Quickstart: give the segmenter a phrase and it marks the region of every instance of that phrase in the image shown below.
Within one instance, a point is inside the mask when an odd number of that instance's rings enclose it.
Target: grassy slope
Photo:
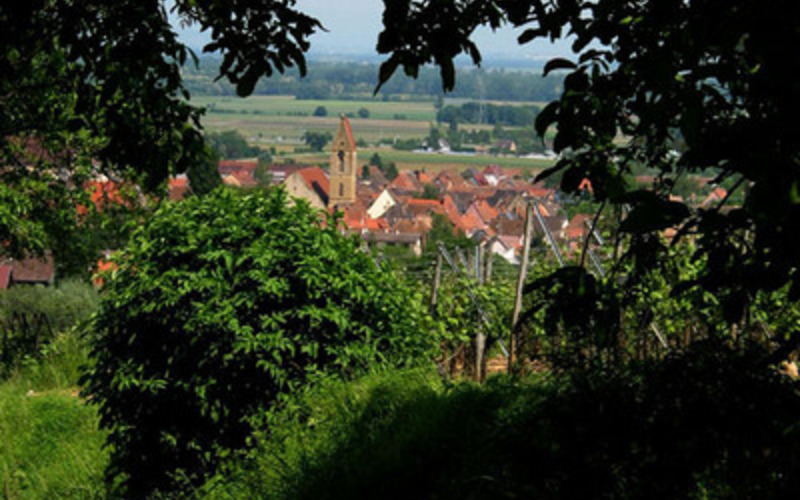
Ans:
[[[98,430],[98,418],[95,410],[78,397],[76,387],[79,365],[86,360],[82,344],[75,334],[62,334],[50,347],[41,362],[27,362],[23,368],[9,379],[0,383],[0,497],[12,499],[36,499],[69,498],[80,499],[105,498],[103,471],[107,461],[107,453],[102,448],[105,434]]]

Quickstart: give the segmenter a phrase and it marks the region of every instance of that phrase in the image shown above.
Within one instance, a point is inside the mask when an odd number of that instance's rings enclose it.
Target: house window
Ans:
[[[339,184],[339,196],[342,197],[344,196],[344,188],[343,184]]]
[[[341,149],[338,153],[340,172],[344,172],[345,168],[344,159],[344,153]]]

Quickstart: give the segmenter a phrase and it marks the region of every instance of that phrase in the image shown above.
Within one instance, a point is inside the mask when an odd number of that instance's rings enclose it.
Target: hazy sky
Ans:
[[[382,29],[383,0],[297,0],[297,8],[319,19],[328,31],[316,34],[311,40],[312,46],[311,53],[320,55],[333,53],[374,54],[378,34]],[[532,43],[521,47],[516,42],[517,31],[507,28],[494,33],[488,29],[483,29],[475,35],[475,40],[488,62],[493,58],[514,59],[546,59],[554,55],[569,55],[569,45],[563,42],[552,45],[545,41]],[[182,37],[188,44],[195,47],[203,44],[207,39],[200,33],[178,29]]]

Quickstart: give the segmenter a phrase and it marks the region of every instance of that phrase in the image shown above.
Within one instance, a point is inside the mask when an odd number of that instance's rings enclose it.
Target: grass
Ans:
[[[468,383],[447,384],[428,372],[382,372],[348,383],[334,381],[321,385],[291,401],[287,408],[272,415],[271,426],[250,458],[230,463],[225,471],[207,483],[199,496],[208,500],[260,498],[306,500],[365,498],[397,499],[418,498],[456,499],[539,498],[784,498],[796,494],[800,473],[797,451],[800,440],[798,384],[757,363],[757,352],[731,350],[721,342],[706,342],[654,364],[610,370],[595,369],[566,375],[542,374],[514,380],[505,376],[490,378],[483,387]]]
[[[430,125],[436,120],[436,110],[432,101],[406,101],[402,102],[373,100],[298,100],[291,96],[252,96],[245,99],[223,96],[199,96],[191,98],[193,104],[214,108],[214,112],[208,111],[202,120],[203,126],[210,131],[237,130],[247,137],[250,142],[265,148],[274,147],[281,149],[302,145],[302,134],[308,130],[336,132],[340,114],[355,114],[351,121],[356,137],[371,143],[377,143],[383,139],[421,139],[429,135]],[[461,124],[463,130],[492,130],[494,126]],[[328,115],[320,118],[312,115],[317,106],[325,106]],[[370,113],[368,118],[359,118],[356,111],[365,107]]]
[[[0,383],[0,495],[7,499],[79,499],[106,498],[103,476],[108,454],[102,447],[106,435],[98,429],[98,417],[94,408],[87,405],[78,395],[77,381],[80,367],[86,360],[86,352],[84,344],[75,331],[61,334],[46,348],[41,361],[26,360],[21,368],[8,379]]]
[[[412,101],[398,102],[375,100],[298,100],[293,96],[253,96],[243,99],[235,97],[215,96],[198,96],[192,98],[192,103],[203,106],[213,105],[216,111],[222,110],[237,113],[245,112],[265,116],[289,116],[293,114],[303,114],[310,117],[317,107],[321,106],[326,108],[329,117],[337,118],[339,114],[351,113],[357,116],[358,109],[365,108],[369,111],[369,118],[375,120],[394,120],[397,115],[404,115],[406,120],[415,121],[425,121],[429,122],[435,120],[436,112],[433,101]],[[208,114],[222,114],[216,112]]]

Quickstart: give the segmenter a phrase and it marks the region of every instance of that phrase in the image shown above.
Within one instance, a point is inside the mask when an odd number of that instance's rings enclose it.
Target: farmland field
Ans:
[[[429,153],[419,153],[404,151],[399,151],[388,148],[361,148],[358,152],[358,158],[359,164],[367,163],[373,153],[378,153],[384,163],[395,162],[400,170],[419,170],[423,169],[430,172],[436,172],[444,170],[460,170],[470,167],[481,168],[493,164],[511,168],[520,168],[527,171],[537,171],[553,165],[554,159],[524,158],[505,156],[464,155]],[[306,153],[289,155],[296,163],[328,166],[328,153]]]
[[[298,100],[291,96],[254,96],[244,99],[226,96],[199,96],[192,98],[192,103],[209,109],[202,120],[204,127],[209,131],[238,130],[251,142],[264,147],[274,146],[279,149],[286,149],[286,144],[300,144],[303,133],[308,130],[335,132],[340,114],[352,114],[351,120],[356,137],[370,143],[376,143],[383,139],[395,139],[400,140],[426,137],[437,116],[433,101],[330,100]],[[482,125],[464,124],[460,128],[464,130],[492,130],[492,125]],[[327,109],[327,116],[313,116],[314,110],[321,105]],[[369,118],[358,118],[357,111],[363,107],[369,111]],[[448,98],[446,104],[463,101]]]
[[[338,126],[339,114],[356,115],[350,119],[355,137],[373,145],[383,140],[421,139],[428,136],[431,124],[435,121],[436,111],[433,101],[329,100],[298,100],[291,96],[255,96],[244,99],[226,96],[201,96],[193,98],[192,103],[209,108],[201,123],[210,131],[237,130],[251,143],[266,148],[274,148],[279,154],[275,162],[294,161],[304,164],[328,165],[327,152],[309,154],[301,138],[306,131],[326,131],[334,134]],[[424,169],[432,171],[498,164],[502,166],[530,169],[543,169],[553,164],[553,160],[507,156],[483,156],[428,154],[394,150],[387,147],[359,148],[360,162],[366,163],[374,152],[378,152],[384,161],[395,162],[400,169]],[[465,124],[459,127],[464,130],[491,130],[494,126]],[[312,116],[318,106],[326,107],[327,116]],[[358,118],[357,113],[362,107],[369,111],[369,118]],[[447,99],[445,104],[457,104],[464,100]]]

